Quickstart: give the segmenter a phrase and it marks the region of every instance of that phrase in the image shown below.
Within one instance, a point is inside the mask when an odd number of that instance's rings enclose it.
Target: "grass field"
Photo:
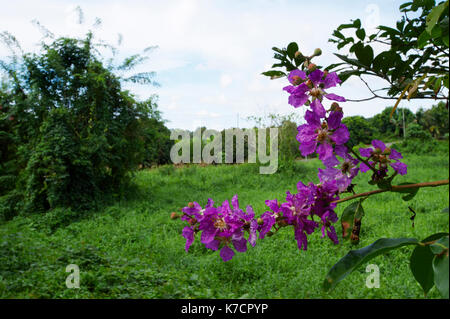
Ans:
[[[135,178],[136,187],[131,197],[95,212],[88,213],[81,219],[66,226],[54,227],[68,212],[61,211],[43,216],[20,217],[0,225],[0,298],[424,298],[423,294],[410,273],[408,259],[412,248],[406,247],[379,257],[370,262],[378,265],[380,272],[380,289],[368,289],[365,284],[367,275],[365,265],[347,277],[329,294],[320,289],[328,269],[352,248],[347,241],[336,246],[316,233],[310,237],[308,251],[298,251],[291,227],[283,229],[274,236],[260,241],[245,253],[239,253],[230,261],[224,264],[217,253],[206,249],[196,240],[187,254],[184,249],[185,240],[181,235],[184,222],[170,220],[169,215],[194,200],[204,205],[209,196],[220,203],[238,193],[241,206],[252,205],[259,214],[265,211],[264,200],[276,198],[283,201],[286,190],[294,191],[298,180],[317,182],[316,171],[320,164],[317,160],[297,162],[292,170],[282,170],[272,175],[259,175],[257,165],[224,165],[203,167],[195,166],[176,168],[169,166],[139,172]],[[414,237],[421,239],[435,232],[449,231],[449,215],[440,211],[449,205],[449,187],[421,189],[416,197],[409,202],[403,202],[398,194],[386,193],[373,196],[366,200],[359,247],[366,246],[381,237]],[[448,154],[434,155],[406,155],[409,173],[406,177],[397,177],[396,182],[420,182],[447,179],[449,175]],[[68,264],[78,264],[81,272],[80,289],[67,289],[65,283],[68,274],[65,270]],[[356,178],[358,193],[375,188],[366,183],[367,175]],[[413,229],[408,205],[417,212]],[[427,298],[440,298],[439,294],[434,287]],[[348,202],[339,206],[337,212],[341,214]]]

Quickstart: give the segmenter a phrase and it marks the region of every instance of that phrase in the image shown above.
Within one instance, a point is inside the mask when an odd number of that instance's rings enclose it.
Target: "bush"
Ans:
[[[132,171],[144,162],[166,162],[170,152],[169,133],[160,117],[153,100],[139,102],[127,91],[122,89],[121,83],[124,79],[114,72],[134,64],[129,61],[117,68],[104,65],[90,33],[84,39],[60,38],[49,44],[43,44],[40,53],[23,55],[21,60],[16,57],[11,64],[1,63],[11,76],[6,84],[0,88],[0,100],[2,120],[0,124],[0,137],[2,141],[0,152],[2,163],[0,167],[0,177],[9,184],[0,187],[0,213],[3,218],[10,218],[19,211],[28,212],[45,212],[60,207],[84,210],[95,207],[98,202],[116,195],[121,195],[128,184]]]
[[[430,139],[432,138],[431,134],[427,131],[424,130],[422,126],[416,123],[410,123],[406,129],[406,138],[410,139],[412,138],[424,140]]]

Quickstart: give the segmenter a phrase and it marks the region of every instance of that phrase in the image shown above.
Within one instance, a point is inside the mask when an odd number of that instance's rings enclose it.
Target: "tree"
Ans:
[[[109,194],[121,194],[128,182],[132,172],[147,157],[145,147],[151,150],[152,134],[160,134],[156,140],[165,138],[168,132],[161,128],[161,120],[156,110],[156,104],[150,101],[138,102],[131,93],[122,89],[122,81],[152,83],[152,73],[142,73],[128,77],[119,75],[119,71],[131,70],[142,59],[139,54],[128,58],[118,66],[105,62],[98,48],[104,44],[95,43],[93,33],[89,32],[85,38],[80,39],[63,37],[44,42],[39,53],[23,53],[14,37],[7,33],[2,33],[3,40],[15,53],[9,63],[2,61],[0,65],[7,76],[7,84],[3,86],[0,95],[1,114],[0,135],[2,139],[1,154],[1,178],[13,178],[15,183],[0,193],[0,214],[11,216],[11,211],[42,212],[58,207],[69,207],[77,209],[88,209]],[[11,193],[20,197],[21,208],[5,204],[10,199]],[[156,158],[165,157],[159,153]],[[167,147],[163,146],[163,154]]]
[[[373,96],[357,101],[370,100],[375,98],[392,99],[398,100],[393,109],[394,110],[402,98],[437,99],[448,100],[449,76],[449,35],[448,31],[449,17],[449,0],[438,3],[434,1],[413,0],[400,5],[400,10],[403,14],[402,18],[396,23],[396,27],[382,26],[377,27],[377,32],[369,35],[361,25],[360,19],[353,20],[350,24],[341,24],[334,32],[330,42],[336,43],[338,50],[348,47],[349,55],[335,54],[342,62],[331,65],[326,69],[340,71],[339,76],[343,82],[352,76],[358,76],[366,86]],[[386,87],[378,89],[371,87],[363,76],[370,76],[382,79],[387,83]],[[376,54],[375,45],[379,46],[381,44],[384,50]],[[344,35],[343,30],[355,32],[353,36]]]

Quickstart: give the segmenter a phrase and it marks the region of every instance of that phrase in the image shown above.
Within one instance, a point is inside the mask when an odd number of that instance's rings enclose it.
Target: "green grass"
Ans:
[[[423,293],[411,274],[408,259],[413,248],[405,247],[378,257],[370,262],[378,265],[380,272],[380,289],[368,289],[365,284],[367,275],[364,265],[339,283],[334,291],[327,293],[321,290],[322,282],[331,266],[353,248],[347,241],[335,246],[318,232],[310,236],[307,251],[298,251],[291,227],[284,229],[273,236],[259,241],[245,253],[238,253],[231,261],[224,263],[216,252],[205,249],[199,241],[194,242],[188,254],[184,249],[185,239],[180,235],[185,222],[169,219],[170,212],[178,210],[192,200],[204,205],[209,196],[219,203],[238,193],[241,206],[252,205],[258,213],[265,212],[265,199],[284,199],[286,190],[295,191],[297,180],[317,182],[316,171],[320,164],[317,160],[297,162],[292,170],[284,169],[273,175],[259,175],[257,165],[241,165],[175,168],[168,166],[139,172],[136,176],[133,196],[101,210],[87,214],[81,219],[66,226],[50,227],[54,215],[19,217],[0,225],[0,298],[7,298],[424,298]],[[408,202],[401,201],[400,194],[386,193],[373,196],[365,201],[365,216],[362,223],[360,247],[364,247],[381,237],[414,237],[421,239],[435,232],[449,231],[449,216],[440,211],[449,205],[449,187],[422,188],[415,198]],[[408,176],[396,178],[396,182],[423,182],[449,178],[448,154],[431,155],[408,155],[405,160],[409,167]],[[78,264],[81,272],[81,289],[67,289],[65,285],[66,275],[65,269],[68,264]],[[358,193],[375,188],[366,183],[368,175],[361,175],[356,180]],[[413,229],[408,205],[417,212]],[[426,298],[440,298],[439,294],[434,287]],[[341,214],[348,202],[338,206],[337,214]]]

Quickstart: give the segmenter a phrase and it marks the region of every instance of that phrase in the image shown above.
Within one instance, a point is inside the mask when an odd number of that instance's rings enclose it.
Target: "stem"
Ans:
[[[426,187],[433,187],[446,185],[450,184],[448,178],[447,180],[443,180],[431,182],[427,182],[414,184],[402,185],[392,186],[391,188],[387,189],[380,189],[372,191],[357,194],[344,198],[334,201],[334,203],[340,203],[357,198],[366,196],[370,196],[376,194],[391,191],[399,191],[403,189],[419,188]]]
[[[348,149],[349,147],[351,153],[359,160],[365,164],[367,166],[375,173],[379,172],[373,167],[372,167],[367,160],[365,160],[354,151],[353,148],[348,146]]]

